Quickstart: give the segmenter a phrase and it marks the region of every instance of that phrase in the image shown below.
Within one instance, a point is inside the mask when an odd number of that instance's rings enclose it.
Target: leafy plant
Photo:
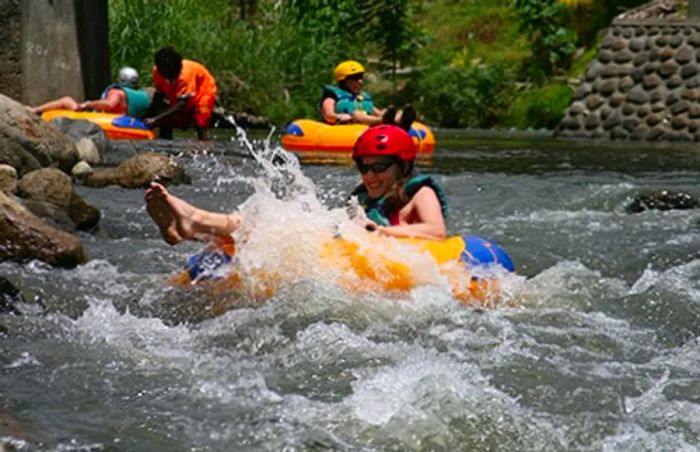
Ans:
[[[554,129],[561,119],[571,100],[572,90],[568,85],[558,83],[548,85],[527,90],[519,94],[514,100],[505,119],[505,125],[523,129],[530,128],[539,129],[543,128]]]
[[[498,125],[507,108],[511,94],[511,81],[505,67],[499,64],[493,65],[478,64],[463,66],[445,63],[437,60],[426,72],[419,85],[420,98],[418,104],[420,111],[429,121],[448,127],[490,127]]]
[[[520,18],[521,30],[527,33],[530,37],[532,53],[531,60],[532,65],[528,65],[529,75],[539,81],[552,74],[559,69],[566,69],[576,48],[577,36],[574,30],[567,27],[568,11],[567,6],[557,0],[514,0]]]

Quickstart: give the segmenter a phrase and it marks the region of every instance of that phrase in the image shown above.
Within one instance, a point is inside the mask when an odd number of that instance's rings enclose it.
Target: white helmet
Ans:
[[[124,66],[119,70],[118,79],[118,83],[124,84],[134,88],[138,85],[139,79],[139,75],[137,70],[131,67]]]

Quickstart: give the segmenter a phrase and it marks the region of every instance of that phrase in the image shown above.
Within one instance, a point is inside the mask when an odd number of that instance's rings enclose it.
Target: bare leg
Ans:
[[[146,196],[149,213],[161,230],[164,238],[169,244],[171,239],[179,241],[183,239],[196,240],[202,235],[212,235],[216,237],[227,237],[239,227],[242,221],[241,215],[216,213],[200,209],[169,193],[165,187],[157,182],[153,182],[147,191]],[[179,238],[175,237],[173,233],[173,222],[174,230]]]
[[[36,107],[31,108],[34,113],[39,114],[43,113],[44,111],[60,109],[70,110],[74,111],[79,109],[79,104],[72,98],[68,96],[62,98],[51,101]]]

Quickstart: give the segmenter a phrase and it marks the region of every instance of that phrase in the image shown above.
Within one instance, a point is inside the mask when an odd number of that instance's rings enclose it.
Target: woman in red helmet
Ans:
[[[440,240],[446,237],[445,219],[447,212],[446,198],[442,189],[434,179],[428,176],[419,176],[415,174],[414,163],[417,153],[414,141],[406,131],[394,125],[380,125],[366,130],[355,143],[352,156],[362,177],[362,183],[352,193],[364,209],[368,219],[367,228],[392,236],[406,236]]]
[[[366,229],[393,236],[405,236],[439,240],[446,237],[445,217],[447,210],[444,193],[436,181],[427,176],[416,176],[414,172],[414,161],[416,157],[416,150],[413,140],[406,131],[395,125],[380,125],[366,130],[358,139],[353,149],[353,156],[362,178],[362,183],[352,193],[363,207],[367,216]],[[146,192],[147,211],[159,228],[165,241],[172,245],[184,240],[197,240],[202,236],[229,237],[244,221],[239,213],[224,214],[207,211],[196,207],[169,193],[163,185],[153,182]]]

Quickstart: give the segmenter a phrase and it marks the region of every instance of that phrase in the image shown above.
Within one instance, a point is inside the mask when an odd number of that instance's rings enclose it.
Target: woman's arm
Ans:
[[[79,109],[84,110],[89,109],[94,110],[98,110],[106,112],[114,112],[122,103],[126,105],[125,94],[121,89],[114,88],[109,90],[106,97],[103,99],[86,101],[80,104]]]
[[[396,226],[378,227],[377,229],[380,233],[396,237],[413,237],[436,240],[442,240],[446,238],[447,232],[444,218],[439,200],[434,190],[429,187],[422,187],[414,196],[407,207],[411,210],[408,213],[408,220],[410,223],[401,224]]]
[[[323,117],[326,122],[330,124],[343,123],[347,123],[352,121],[352,116],[348,114],[344,113],[336,113],[335,108],[336,100],[330,97],[326,97],[323,101],[321,111]]]

